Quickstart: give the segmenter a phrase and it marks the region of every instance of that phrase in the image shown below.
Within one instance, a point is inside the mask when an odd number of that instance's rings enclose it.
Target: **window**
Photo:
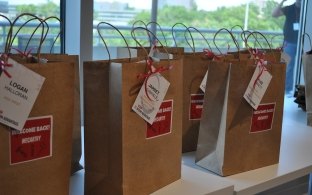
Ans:
[[[33,53],[37,52],[39,47],[39,43],[43,34],[46,37],[41,47],[41,53],[60,53],[60,20],[59,22],[60,14],[60,0],[48,0],[44,1],[40,0],[34,0],[30,1],[22,0],[0,0],[0,13],[3,17],[0,17],[0,44],[1,48],[0,52],[4,52],[6,43],[6,38],[8,34],[10,26],[8,19],[14,24],[12,35],[12,41],[10,41],[11,47],[11,52],[15,52],[13,50],[27,51],[31,51]],[[43,26],[35,16],[45,20],[47,24]]]
[[[151,15],[151,11],[152,1],[150,0],[143,1],[135,0],[134,1],[118,0],[113,1],[111,0],[94,0],[93,25],[93,59],[108,59],[108,54],[105,49],[104,44],[98,32],[98,29],[110,50],[109,51],[112,59],[116,57],[116,47],[121,46],[127,46],[126,45],[120,34],[114,29],[109,25],[112,25],[118,29],[119,29],[129,45],[134,46],[136,45],[134,40],[132,38],[131,33],[132,27],[142,26],[146,25],[142,21],[150,21]],[[142,20],[137,22],[136,18],[145,18]],[[97,30],[98,23],[101,23],[98,28]],[[102,23],[104,22],[109,24]]]

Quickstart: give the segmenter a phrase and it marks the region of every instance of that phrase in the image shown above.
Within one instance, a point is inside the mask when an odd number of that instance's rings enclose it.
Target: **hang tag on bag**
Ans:
[[[37,97],[45,80],[45,78],[13,60],[9,58],[7,63],[12,66],[7,68],[7,71],[9,75],[3,74],[0,75],[0,122],[13,128],[20,131],[22,130]]]
[[[132,108],[133,112],[134,111],[146,121],[150,124],[154,124],[153,123],[160,107],[163,101],[169,87],[170,83],[159,73],[153,73],[145,79],[144,83],[141,88]]]
[[[267,70],[264,65],[257,65],[257,66],[249,84],[244,94],[244,97],[249,104],[256,110],[261,102],[261,101],[263,97],[272,78],[272,76]]]

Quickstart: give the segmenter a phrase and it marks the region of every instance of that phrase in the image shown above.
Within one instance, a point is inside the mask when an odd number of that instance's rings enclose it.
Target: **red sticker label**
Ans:
[[[275,103],[272,103],[268,104],[263,104],[259,105],[257,110],[253,110],[252,121],[250,131],[250,133],[262,132],[263,131],[271,130],[274,116],[275,107]]]
[[[10,146],[11,164],[15,164],[30,161],[52,156],[52,129],[53,131],[52,124],[52,116],[47,116],[43,117],[29,118],[26,122],[21,132],[16,130],[11,131],[10,138]]]
[[[190,99],[189,115],[189,119],[192,120],[200,120],[201,118],[203,106],[204,98],[204,94],[191,94]]]
[[[152,125],[148,124],[147,125],[147,129],[146,138],[151,138],[159,136],[170,133],[171,132],[172,120],[173,104],[173,100],[166,100],[168,101],[163,101],[156,116],[154,121]]]

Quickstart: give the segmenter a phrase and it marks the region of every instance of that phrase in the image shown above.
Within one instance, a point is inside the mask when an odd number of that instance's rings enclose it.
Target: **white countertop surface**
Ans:
[[[312,127],[306,126],[306,114],[299,108],[297,108],[297,104],[293,102],[293,98],[285,98],[284,114],[282,136],[280,156],[280,160],[279,164],[273,165],[250,171],[226,177],[222,177],[214,174],[194,164],[194,153],[187,153],[183,155],[182,164],[182,178],[179,180],[153,193],[153,195],[202,195],[206,194],[219,195],[233,194],[233,188],[236,195],[254,194],[274,187],[308,174],[312,171]],[[83,195],[84,173],[83,169],[71,177],[70,195]]]

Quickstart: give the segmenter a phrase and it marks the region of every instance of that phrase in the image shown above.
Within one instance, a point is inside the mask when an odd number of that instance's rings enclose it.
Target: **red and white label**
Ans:
[[[167,101],[163,101],[156,116],[154,121],[152,125],[151,125],[147,123],[147,128],[146,137],[147,139],[156,137],[167,134],[171,133],[172,122],[173,104],[173,100],[165,100]]]
[[[274,117],[275,107],[275,103],[271,103],[269,104],[261,104],[259,105],[257,110],[253,110],[252,120],[251,124],[250,133],[255,133],[270,130],[272,129],[272,126]]]
[[[10,153],[11,165],[44,158],[52,156],[52,142],[53,120],[53,116],[45,116],[43,117],[29,118],[26,122],[21,132],[16,130],[11,131],[10,138]]]
[[[191,94],[190,99],[189,115],[189,119],[192,120],[200,120],[201,118],[203,106],[204,98],[204,94]]]

